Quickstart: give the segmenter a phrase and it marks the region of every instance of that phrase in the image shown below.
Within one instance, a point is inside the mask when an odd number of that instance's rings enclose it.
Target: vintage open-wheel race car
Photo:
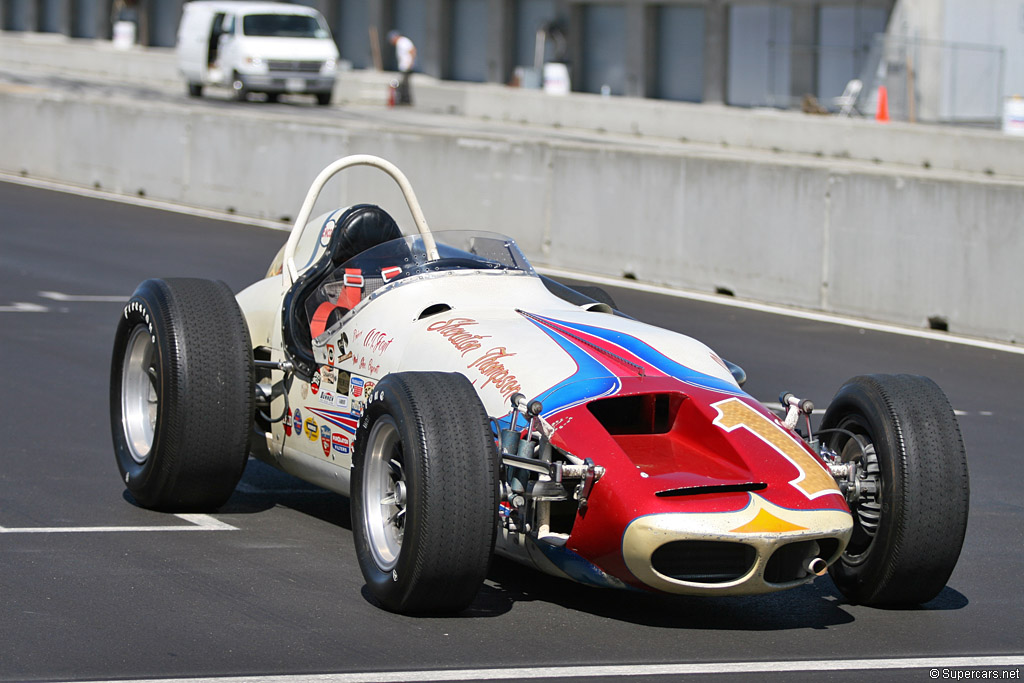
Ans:
[[[670,593],[744,595],[794,588],[828,572],[848,600],[870,605],[917,604],[931,600],[945,587],[958,558],[966,529],[969,489],[965,452],[956,419],[943,392],[930,379],[908,375],[857,376],[840,387],[816,431],[811,431],[811,403],[785,393],[779,416],[743,391],[744,372],[696,340],[632,319],[599,288],[572,289],[536,273],[511,237],[479,231],[430,231],[407,178],[386,160],[360,154],[333,162],[314,181],[286,243],[264,278],[234,296],[224,283],[197,279],[152,279],[141,283],[125,307],[117,329],[111,371],[111,424],[118,467],[130,495],[143,507],[172,511],[215,510],[231,497],[250,454],[293,475],[350,497],[354,540],[361,570],[373,595],[386,609],[406,613],[457,613],[471,603],[484,580],[494,551],[550,574],[597,586]],[[382,208],[361,203],[309,220],[320,190],[333,174],[359,164],[381,169],[399,183],[416,228],[406,235]]]

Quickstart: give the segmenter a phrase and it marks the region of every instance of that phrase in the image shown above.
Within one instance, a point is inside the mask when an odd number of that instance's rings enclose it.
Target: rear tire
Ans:
[[[498,504],[497,451],[487,415],[473,387],[463,375],[432,372],[414,372],[386,375],[372,391],[358,429],[353,460],[351,501],[354,539],[360,567],[371,593],[388,610],[408,614],[458,613],[471,603],[485,578],[495,542]]]
[[[231,496],[245,466],[254,413],[254,365],[247,324],[232,293],[224,283],[197,279],[151,279],[140,284],[124,309],[115,336],[111,370],[110,403],[112,437],[120,475],[135,500],[144,507],[172,511],[211,510],[221,506]]]
[[[188,96],[196,98],[201,97],[203,89],[202,85],[198,83],[189,82],[187,88],[188,86]]]
[[[878,495],[851,505],[855,526],[849,546],[829,570],[837,587],[850,601],[875,606],[915,605],[933,600],[947,583],[960,554],[968,519],[969,481],[966,456],[957,420],[943,391],[929,378],[910,375],[872,375],[853,378],[839,390],[823,417],[822,429],[844,429],[856,435],[856,440],[843,433],[823,434],[828,444],[847,461],[864,450],[859,464],[869,485],[877,486]]]
[[[317,93],[316,96],[317,104],[321,106],[328,106],[331,102],[331,93]]]

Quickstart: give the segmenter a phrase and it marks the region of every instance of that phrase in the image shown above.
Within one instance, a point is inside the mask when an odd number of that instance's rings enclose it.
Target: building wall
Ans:
[[[866,61],[871,34],[882,30],[895,0],[291,0],[321,10],[332,28],[342,56],[356,68],[372,68],[378,57],[386,70],[395,68],[394,51],[386,41],[386,32],[396,28],[415,42],[419,57],[416,70],[443,79],[508,83],[519,67],[533,67],[538,27],[558,29],[548,35],[543,59],[567,61],[575,91],[701,102],[721,102],[741,106],[792,107],[810,93],[824,102],[842,92],[849,79],[856,77]],[[7,30],[60,32],[84,38],[109,38],[111,0],[3,0],[0,23]],[[137,0],[138,41],[151,46],[173,46],[183,0]],[[905,0],[912,16],[934,0]],[[961,14],[970,13],[968,0],[947,0]],[[1010,30],[990,25],[989,33]],[[1010,6],[1015,0],[992,0]]]
[[[914,107],[911,118],[923,121],[954,122],[989,121],[1000,117],[1004,98],[1015,94],[1024,95],[1024,4],[1017,0],[899,0],[892,13],[887,33],[886,74],[888,90],[896,90],[898,106]]]

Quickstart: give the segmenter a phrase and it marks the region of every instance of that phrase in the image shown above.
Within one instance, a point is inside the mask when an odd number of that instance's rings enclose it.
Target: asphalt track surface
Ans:
[[[863,372],[908,372],[929,375],[944,388],[959,413],[972,471],[971,517],[963,554],[946,590],[920,609],[882,610],[847,604],[827,577],[790,592],[749,598],[664,597],[581,587],[497,559],[472,608],[458,618],[410,618],[381,611],[370,599],[356,564],[347,501],[252,461],[230,503],[213,515],[186,519],[139,509],[127,499],[113,459],[108,412],[110,346],[122,303],[141,280],[158,275],[221,278],[236,291],[262,275],[286,233],[0,182],[0,436],[0,680],[218,679],[292,683],[308,680],[412,680],[472,679],[633,681],[686,679],[792,681],[945,679],[988,671],[1019,678],[1024,661],[1024,604],[1019,578],[1024,575],[1020,387],[1024,378],[1024,355],[841,326],[625,289],[609,289],[621,308],[640,319],[694,335],[748,370],[750,393],[770,402],[785,388],[824,406],[844,379]]]

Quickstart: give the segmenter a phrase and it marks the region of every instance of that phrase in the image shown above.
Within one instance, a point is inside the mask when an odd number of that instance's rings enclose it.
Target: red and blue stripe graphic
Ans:
[[[621,389],[620,376],[634,375],[640,377],[672,377],[687,384],[731,395],[746,396],[729,381],[702,373],[677,362],[638,338],[624,332],[578,323],[563,321],[519,310],[519,312],[557,343],[576,363],[577,369],[572,375],[537,397],[544,405],[544,415],[548,416],[594,399],[613,395]]]
[[[324,420],[354,435],[358,424],[358,418],[349,413],[345,413],[340,411],[327,410],[306,406],[305,409]]]

